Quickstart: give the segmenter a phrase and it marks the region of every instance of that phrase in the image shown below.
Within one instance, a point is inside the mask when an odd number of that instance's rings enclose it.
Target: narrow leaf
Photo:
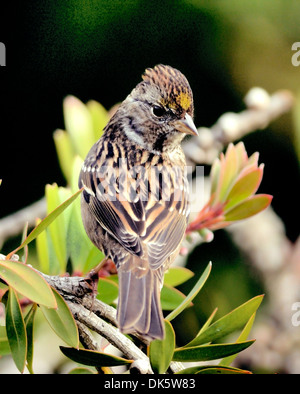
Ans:
[[[69,224],[67,232],[67,250],[72,262],[73,269],[84,273],[88,272],[89,267],[91,269],[101,261],[104,257],[103,253],[96,248],[90,240],[87,235],[83,226],[81,215],[80,201],[78,198],[74,203],[72,207],[71,217],[69,221]]]
[[[35,243],[36,241],[36,248],[39,264],[40,271],[41,271],[45,274],[50,274],[50,247],[48,237],[47,230],[42,232],[36,237]],[[37,226],[41,221],[39,218],[35,221]]]
[[[54,251],[60,267],[60,272],[65,272],[67,258],[66,243],[66,231],[68,226],[68,222],[69,216],[65,214],[68,211],[64,210],[49,226],[49,230],[51,238]],[[54,210],[64,199],[69,197],[71,193],[69,189],[63,188],[59,188],[56,183],[52,185],[46,185],[46,191],[47,209],[48,213]],[[61,197],[62,193],[65,195]]]
[[[235,148],[237,156],[238,172],[239,172],[247,165],[248,157],[245,147],[244,143],[241,141],[235,145]]]
[[[162,374],[165,373],[169,366],[172,359],[175,346],[175,334],[172,326],[169,321],[165,320],[165,336],[163,340],[155,340],[151,342],[148,349],[150,362],[154,373]]]
[[[6,327],[0,325],[0,359],[1,357],[1,356],[10,354],[11,353],[9,344],[6,332]]]
[[[217,191],[219,183],[221,167],[221,163],[219,159],[217,158],[216,158],[213,163],[210,174],[211,186],[211,196],[214,196],[212,203],[217,201]]]
[[[72,171],[70,182],[70,185],[72,193],[75,193],[78,189],[78,182],[79,176],[83,163],[83,159],[78,155],[76,155],[73,160]]]
[[[67,250],[72,262],[73,269],[85,273],[89,272],[94,267],[105,257],[103,253],[97,248],[96,248],[87,235],[83,225],[81,214],[81,206],[80,199],[77,199],[72,206],[71,219],[70,217],[67,233]],[[78,179],[83,160],[77,155],[74,160],[71,184],[71,189],[75,191],[78,187]]]
[[[12,255],[35,239],[38,235],[48,227],[56,218],[58,216],[78,197],[81,192],[82,192],[83,188],[81,188],[69,198],[61,204],[56,208],[39,223],[31,232],[20,246],[19,246],[12,252],[7,256],[8,261]]]
[[[26,327],[27,341],[28,346],[27,349],[27,363],[26,365],[30,373],[33,374],[33,368],[32,370],[33,360],[33,344],[34,346],[33,337],[33,327],[34,319],[37,308],[37,304],[33,304],[33,305],[30,310],[26,316],[24,320],[25,320]]]
[[[245,219],[250,217],[258,213],[267,208],[270,204],[272,200],[272,196],[265,194],[259,194],[253,196],[237,205],[228,211],[225,215],[225,221],[235,221]]]
[[[79,367],[73,369],[68,373],[72,375],[73,374],[79,375],[84,374],[82,375],[89,374],[94,374],[96,373],[91,370],[87,368]]]
[[[254,322],[256,313],[253,313],[253,314],[248,321],[242,331],[240,335],[236,341],[236,343],[246,341],[248,337]],[[236,355],[232,355],[222,359],[219,364],[223,366],[229,366],[233,361],[236,357]]]
[[[205,283],[210,273],[212,265],[211,262],[210,262],[201,276],[195,285],[187,296],[178,307],[169,314],[166,318],[166,320],[170,321],[180,314],[190,303],[195,297],[199,292]]]
[[[237,368],[231,367],[221,367],[218,365],[200,365],[202,366],[189,367],[178,372],[175,374],[251,374],[251,372]]]
[[[209,327],[214,317],[217,312],[218,308],[215,308],[213,312],[211,314],[207,320],[201,328],[197,336],[198,336]]]
[[[174,361],[188,362],[201,361],[205,361],[217,359],[228,356],[233,354],[238,353],[250,346],[254,341],[248,341],[239,343],[215,344],[204,346],[197,346],[186,348],[180,348],[175,350],[173,358]]]
[[[114,282],[106,278],[99,278],[98,285],[98,290],[97,299],[98,299],[107,304],[110,304],[116,300],[118,296],[118,285]]]
[[[28,247],[27,244],[24,248],[24,253],[22,257],[22,261],[23,263],[27,263],[28,253]],[[23,230],[22,237],[22,242],[24,241],[27,236],[28,226],[28,222],[26,222],[26,223]]]
[[[14,261],[0,260],[0,277],[13,288],[24,296],[28,298],[34,302],[50,307],[56,307],[56,303],[55,298],[52,291],[50,287],[43,277],[32,268],[29,266],[21,262]]]
[[[261,167],[252,171],[237,181],[234,185],[227,197],[227,203],[224,208],[225,214],[231,208],[235,206],[242,201],[246,199],[256,192],[262,179],[263,171]]]
[[[234,145],[230,143],[225,154],[224,161],[221,161],[221,167],[219,191],[218,193],[219,197],[219,201],[225,202],[225,198],[229,191],[236,177],[238,169],[238,160],[236,151]]]
[[[41,306],[41,309],[46,319],[51,327],[60,338],[69,345],[77,349],[79,345],[79,339],[77,327],[73,316],[64,300],[60,294],[56,290],[52,289],[57,303],[57,309]]]
[[[54,132],[53,136],[55,144],[57,154],[61,169],[68,183],[70,183],[71,176],[72,172],[72,167],[75,154],[71,141],[70,135],[66,131],[58,129]]]
[[[107,123],[109,119],[108,112],[100,103],[94,100],[89,100],[86,105],[91,115],[92,119],[93,127],[94,131],[95,141],[99,139],[102,134],[102,132]]]
[[[13,359],[19,371],[22,373],[24,369],[25,365],[27,350],[27,341],[25,325],[23,318],[21,309],[17,295],[14,289],[10,288],[9,290],[8,299],[6,306],[6,326],[7,336]]]
[[[171,311],[178,307],[185,299],[186,298],[184,294],[177,289],[174,288],[165,284],[162,289],[161,292],[161,306],[163,310],[171,310]],[[189,307],[193,304],[189,303]]]
[[[238,307],[228,314],[224,316],[211,325],[203,331],[184,347],[191,347],[196,346],[215,341],[243,327],[262,302],[263,296],[257,296]]]
[[[86,105],[77,98],[73,96],[67,96],[64,100],[63,104],[63,108],[65,124],[66,129],[70,136],[76,153],[80,155],[84,159],[90,149],[96,140],[94,135],[94,131],[92,118],[90,113]]]
[[[204,368],[198,372],[196,373],[199,374],[219,374],[223,375],[223,374],[227,375],[228,374],[250,374],[252,373],[246,370],[243,370],[235,368],[231,368],[225,367],[216,366],[214,367],[210,367]]]
[[[188,269],[184,267],[172,267],[165,273],[164,278],[164,284],[166,284],[170,286],[175,287],[185,282],[194,276],[194,273]]]
[[[130,364],[134,361],[133,360],[129,360],[119,357],[104,353],[91,350],[77,349],[60,346],[60,349],[65,356],[78,363],[85,365],[93,366],[98,367],[103,367],[116,366]]]

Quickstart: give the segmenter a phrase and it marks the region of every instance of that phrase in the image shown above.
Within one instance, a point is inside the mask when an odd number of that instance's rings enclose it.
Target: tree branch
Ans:
[[[227,144],[241,138],[254,131],[264,129],[273,121],[291,110],[294,103],[294,98],[291,92],[286,90],[280,90],[271,95],[261,88],[252,88],[246,95],[244,100],[247,107],[244,111],[237,113],[230,112],[223,114],[211,128],[201,127],[198,129],[199,135],[191,138],[183,143],[183,147],[187,160],[187,164],[193,166],[200,164],[211,164]]]
[[[116,315],[116,309],[95,298],[94,297],[93,285],[90,278],[76,277],[70,277],[50,276],[39,272],[51,286],[55,288],[63,297],[67,303],[73,315],[83,334],[84,341],[84,345],[93,350],[97,350],[95,342],[87,334],[84,329],[85,326],[97,333],[107,340],[124,354],[128,359],[135,360],[130,367],[131,372],[146,374],[153,373],[149,362],[149,358],[129,339],[116,328],[117,324]],[[171,362],[170,367],[171,372],[177,372],[185,368],[183,365],[177,362]],[[138,335],[134,335],[144,346],[150,343]]]
[[[25,225],[28,221],[28,227],[32,227],[35,226],[36,218],[41,218],[45,216],[46,212],[46,199],[42,198],[36,202],[12,214],[0,219],[0,249],[5,241],[22,233]]]
[[[40,272],[47,282],[61,294],[67,303],[76,321],[80,323],[99,334],[110,342],[114,346],[118,349],[129,359],[140,361],[133,366],[141,373],[152,373],[148,357],[127,337],[120,332],[117,328],[106,322],[103,318],[107,319],[111,323],[116,325],[116,310],[108,305],[94,298],[94,294],[92,280],[81,277],[63,277],[46,275]],[[90,348],[93,350],[94,345]]]

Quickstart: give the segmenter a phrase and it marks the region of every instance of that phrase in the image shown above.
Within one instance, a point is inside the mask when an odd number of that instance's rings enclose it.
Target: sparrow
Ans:
[[[192,91],[186,77],[178,70],[170,66],[158,64],[153,68],[147,68],[142,76],[142,80],[120,105],[104,129],[101,138],[92,146],[83,163],[79,178],[79,188],[83,188],[81,199],[81,210],[84,227],[90,239],[117,267],[119,286],[117,313],[118,326],[121,332],[138,334],[150,341],[164,338],[164,323],[160,300],[160,295],[164,274],[179,253],[180,244],[184,237],[189,215],[188,183],[185,171],[185,157],[180,144],[186,134],[197,135],[197,130],[193,121],[194,104]]]

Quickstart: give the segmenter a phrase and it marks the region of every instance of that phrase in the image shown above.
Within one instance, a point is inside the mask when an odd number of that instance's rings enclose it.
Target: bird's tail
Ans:
[[[135,271],[127,271],[121,265],[118,270],[119,282],[119,295],[117,313],[117,318],[120,330],[125,333],[137,332],[149,340],[156,339],[162,339],[164,336],[164,324],[160,301],[160,294],[162,279],[161,270],[154,270],[148,269],[144,275],[137,275]],[[132,255],[131,259],[137,259],[138,257]]]

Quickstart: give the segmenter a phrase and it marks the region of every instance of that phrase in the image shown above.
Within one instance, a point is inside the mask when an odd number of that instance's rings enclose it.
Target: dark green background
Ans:
[[[1,156],[0,177],[3,181],[0,191],[0,217],[23,207],[43,196],[45,184],[56,182],[62,186],[65,182],[58,166],[52,135],[55,128],[63,128],[62,101],[70,93],[85,102],[93,98],[108,108],[122,100],[139,81],[143,70],[158,63],[169,64],[179,69],[186,75],[193,89],[195,104],[195,122],[197,126],[210,126],[226,111],[239,111],[244,108],[243,97],[252,86],[261,86],[271,93],[278,89],[287,88],[299,94],[300,86],[300,67],[294,67],[291,62],[293,42],[300,41],[300,2],[291,0],[197,1],[102,0],[98,1],[69,0],[61,1],[30,1],[0,5],[0,41],[5,43],[7,51],[7,66],[0,68],[0,98]],[[284,221],[289,238],[294,242],[299,232],[299,163],[294,145],[295,127],[291,112],[270,125],[266,130],[253,133],[244,139],[248,153],[260,151],[260,162],[265,162],[265,175],[260,191],[274,195],[273,207]],[[227,266],[227,272],[235,274],[235,283],[249,274],[243,260],[226,233],[219,231],[213,244],[200,246],[189,261],[190,269],[202,270],[211,259],[214,264],[214,278],[222,285],[235,306],[257,293],[259,286],[254,274],[251,282],[232,293],[227,289],[234,288],[221,268]],[[205,307],[211,311],[216,305],[211,297]]]

